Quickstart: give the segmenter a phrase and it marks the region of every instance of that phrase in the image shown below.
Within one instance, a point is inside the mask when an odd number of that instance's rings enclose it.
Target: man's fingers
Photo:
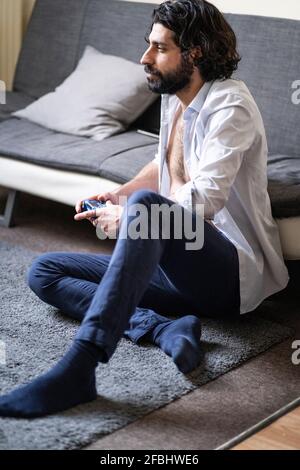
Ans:
[[[101,201],[106,202],[106,204],[109,200],[111,204],[116,205],[118,204],[118,196],[115,194],[111,192],[107,192],[98,196],[98,200]]]
[[[75,208],[76,212],[76,213],[80,213],[82,209],[81,210],[82,205],[82,201],[77,201]]]
[[[91,211],[86,211],[77,213],[74,217],[75,220],[78,221],[95,217],[97,216],[96,211],[97,210],[89,210]]]
[[[91,210],[77,213],[74,217],[75,220],[78,221],[91,218],[96,218],[100,216],[102,211],[106,208],[98,208]]]

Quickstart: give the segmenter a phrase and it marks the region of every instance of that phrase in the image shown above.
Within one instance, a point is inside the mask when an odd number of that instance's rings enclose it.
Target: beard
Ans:
[[[172,95],[189,85],[194,68],[194,64],[190,62],[189,56],[182,54],[181,58],[181,62],[177,68],[173,71],[164,74],[151,68],[150,66],[146,65],[144,69],[146,73],[151,73],[157,77],[156,79],[147,78],[148,82],[148,86],[151,91],[155,93],[162,94],[168,94]]]

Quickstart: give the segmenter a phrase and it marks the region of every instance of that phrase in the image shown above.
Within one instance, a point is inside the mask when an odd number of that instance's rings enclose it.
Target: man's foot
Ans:
[[[31,418],[43,416],[65,410],[79,404],[85,403],[96,399],[97,395],[95,383],[95,371],[98,361],[97,353],[102,351],[92,344],[84,341],[75,341],[73,345],[61,360],[50,370],[27,385],[23,386],[8,394],[0,397],[0,416],[5,417],[10,417]]]
[[[154,328],[150,335],[150,340],[164,351],[168,355],[172,357],[179,370],[184,373],[190,372],[198,366],[202,358],[202,350],[200,345],[201,325],[199,318],[192,315],[188,315],[178,319],[163,323]]]

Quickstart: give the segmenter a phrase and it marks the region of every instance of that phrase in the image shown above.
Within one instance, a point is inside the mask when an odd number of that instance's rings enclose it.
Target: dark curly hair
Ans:
[[[220,11],[212,4],[204,0],[168,0],[161,4],[153,10],[151,30],[155,23],[159,23],[173,32],[176,45],[185,53],[194,47],[201,46],[202,56],[195,60],[195,64],[198,68],[204,81],[209,81],[217,79],[224,80],[231,77],[232,73],[238,68],[238,63],[241,59],[236,49],[236,37],[234,32]]]

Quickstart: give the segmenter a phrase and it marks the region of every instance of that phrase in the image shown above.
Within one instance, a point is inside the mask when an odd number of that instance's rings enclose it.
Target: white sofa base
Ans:
[[[7,188],[15,189],[22,192],[25,192],[69,205],[74,206],[77,200],[85,198],[106,191],[111,191],[120,186],[119,184],[103,178],[96,176],[61,170],[53,169],[8,158],[0,157],[0,185]]]
[[[120,186],[119,184],[100,177],[67,171],[59,170],[40,166],[0,156],[0,185],[4,187],[32,194],[69,205],[74,206],[77,200],[81,199],[106,191],[111,191]],[[275,219],[278,224],[284,257],[287,260],[300,260],[300,217],[290,217],[292,218]]]

